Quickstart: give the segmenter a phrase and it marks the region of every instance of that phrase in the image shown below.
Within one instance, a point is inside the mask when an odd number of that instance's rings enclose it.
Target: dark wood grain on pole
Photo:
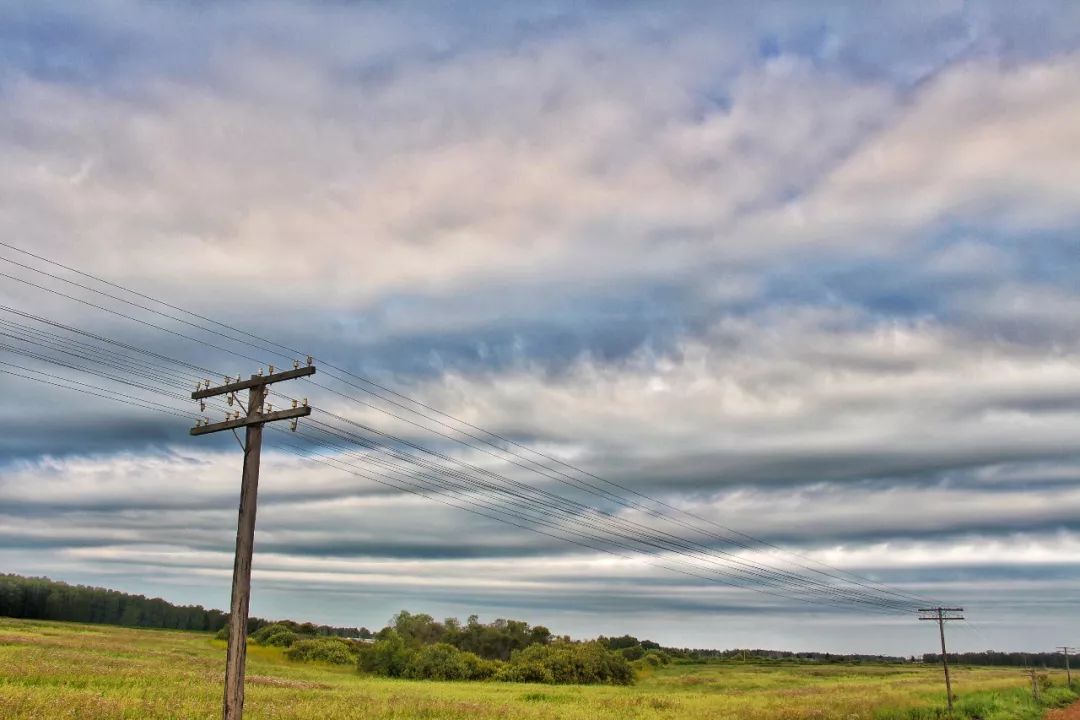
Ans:
[[[233,574],[223,710],[223,720],[240,720],[243,714],[247,626],[250,596],[250,583],[257,504],[257,496],[263,426],[262,422],[256,422],[247,426]],[[266,396],[266,385],[249,388],[248,418],[257,418]]]

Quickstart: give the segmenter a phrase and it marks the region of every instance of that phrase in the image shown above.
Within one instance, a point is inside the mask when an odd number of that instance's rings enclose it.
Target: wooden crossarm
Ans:
[[[264,376],[252,376],[250,379],[195,391],[191,395],[192,399],[202,399],[219,395],[227,394],[254,387],[307,376],[315,374],[316,370],[314,366],[308,366]]]
[[[310,415],[311,409],[308,405],[264,414],[257,414],[250,417],[246,416],[233,420],[199,426],[190,429],[190,434],[194,436],[207,434],[275,421],[302,417]]]

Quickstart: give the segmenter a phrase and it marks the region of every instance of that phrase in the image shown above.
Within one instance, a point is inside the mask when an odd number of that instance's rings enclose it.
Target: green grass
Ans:
[[[359,676],[352,668],[291,663],[278,648],[250,646],[245,718],[258,719],[428,718],[469,720],[497,718],[607,720],[666,718],[677,720],[919,720],[943,717],[944,696],[939,668],[913,665],[845,665],[727,664],[670,666],[642,677],[634,687],[558,686],[493,683],[448,683],[395,680]],[[225,644],[205,634],[0,619],[0,717],[8,720],[128,718],[189,720],[219,718]],[[954,674],[961,718],[988,720],[1024,720],[1042,717],[1018,668],[958,668]],[[1073,697],[1063,687],[1052,687],[1046,693],[1061,704]]]

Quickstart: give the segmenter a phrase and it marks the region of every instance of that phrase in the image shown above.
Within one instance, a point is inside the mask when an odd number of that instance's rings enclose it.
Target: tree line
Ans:
[[[1027,667],[1042,668],[1065,668],[1065,658],[1063,654],[1055,652],[1032,653],[985,651],[982,652],[949,653],[948,657],[951,663],[973,665]],[[941,658],[940,654],[923,654],[923,663],[941,663]],[[1071,663],[1075,667],[1080,667],[1080,663],[1074,656]]]
[[[607,658],[594,651],[571,651],[566,648],[586,645],[564,636],[556,636],[548,628],[517,620],[500,619],[484,624],[473,614],[464,623],[452,617],[439,622],[429,615],[402,611],[393,617],[390,624],[375,634],[363,627],[339,627],[250,617],[247,628],[249,636],[273,625],[273,632],[288,631],[289,642],[270,643],[290,647],[294,641],[330,637],[385,641],[396,647],[398,638],[404,650],[391,652],[400,662],[403,652],[411,657],[423,647],[443,646],[439,651],[426,651],[409,672],[422,673],[421,667],[435,667],[439,657],[459,667],[452,674],[492,675],[491,666],[474,663],[468,656],[484,662],[509,663],[516,657],[536,659],[543,655],[546,663],[561,652],[561,661],[567,667],[567,654],[593,652],[593,660]],[[83,622],[138,627],[217,632],[228,625],[228,613],[196,605],[179,606],[164,600],[97,587],[73,585],[43,577],[25,577],[13,574],[0,574],[0,616],[29,619]],[[915,657],[742,649],[719,650],[666,647],[648,640],[626,635],[615,637],[600,636],[592,643],[603,652],[614,654],[637,667],[655,666],[672,662],[745,661],[842,662],[917,662]],[[973,665],[1064,668],[1064,656],[1058,653],[984,652],[949,654],[952,662]],[[327,649],[337,652],[337,646],[305,644],[293,654],[297,656]],[[368,651],[362,644],[348,644],[353,658]],[[940,663],[940,654],[926,653],[920,659],[925,663]],[[560,647],[559,653],[530,649]],[[405,667],[390,663],[401,676]],[[472,669],[461,670],[461,661]]]
[[[188,606],[175,605],[160,598],[151,598],[98,587],[68,584],[43,577],[27,577],[11,574],[0,574],[0,616],[26,619],[83,622],[137,627],[216,632],[228,624],[228,614],[217,609],[206,609],[200,605]],[[371,638],[371,632],[364,628],[328,626],[282,620],[304,635]],[[250,634],[276,621],[253,617],[248,620],[247,630]]]
[[[890,663],[915,662],[914,656],[909,660],[899,656],[864,654],[839,654],[823,652],[811,652],[781,651],[761,649],[729,649],[725,650],[667,647],[646,639],[638,639],[630,634],[617,637],[609,637],[601,636],[596,640],[609,649],[617,651],[633,662],[646,656],[651,652],[660,652],[670,660],[685,663],[704,663],[712,661],[735,661],[850,662],[867,662]]]

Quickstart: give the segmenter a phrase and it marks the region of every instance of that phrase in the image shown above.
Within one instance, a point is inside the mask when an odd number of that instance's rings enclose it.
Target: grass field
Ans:
[[[528,685],[501,683],[435,683],[362,677],[350,668],[297,664],[286,660],[279,649],[250,646],[245,718],[259,719],[432,718],[462,719],[509,718],[616,720],[634,718],[788,720],[884,720],[938,718],[944,701],[939,668],[923,666],[746,664],[673,666],[641,678],[633,688]],[[0,719],[13,720],[126,718],[187,720],[218,717],[225,644],[205,634],[0,619]],[[963,712],[956,717],[999,720],[1041,717],[1018,668],[956,668],[955,683]],[[1066,690],[1058,686],[1047,694],[1063,702]],[[1051,680],[1061,686],[1065,678],[1052,673]]]

